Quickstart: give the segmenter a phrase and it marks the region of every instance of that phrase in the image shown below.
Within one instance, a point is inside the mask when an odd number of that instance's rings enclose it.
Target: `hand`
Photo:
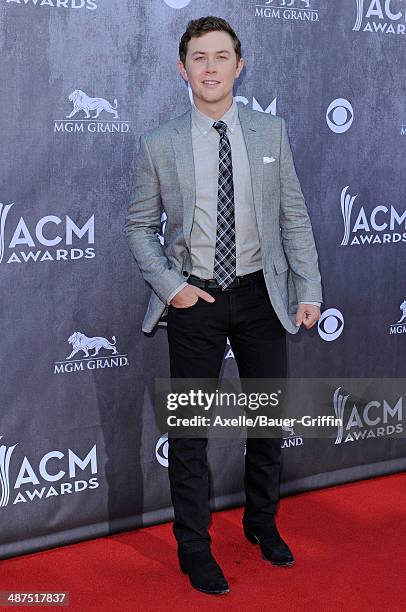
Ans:
[[[307,330],[314,326],[320,317],[320,307],[310,304],[299,304],[297,309],[296,318],[296,326],[299,327],[303,322],[303,324]]]
[[[171,300],[170,304],[176,308],[187,308],[192,306],[198,301],[199,297],[203,299],[208,302],[213,302],[216,300],[209,293],[200,288],[190,284],[182,288]]]

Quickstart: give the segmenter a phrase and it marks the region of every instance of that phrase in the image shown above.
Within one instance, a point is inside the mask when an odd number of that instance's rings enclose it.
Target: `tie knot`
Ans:
[[[220,135],[220,137],[224,135],[225,134],[227,129],[227,125],[225,122],[221,121],[217,121],[213,123],[214,130],[215,129],[217,130]]]

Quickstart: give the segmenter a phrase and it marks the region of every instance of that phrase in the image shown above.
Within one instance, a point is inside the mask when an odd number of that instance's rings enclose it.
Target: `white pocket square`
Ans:
[[[263,163],[265,164],[270,163],[275,161],[275,158],[273,157],[268,157],[264,156],[263,159]]]

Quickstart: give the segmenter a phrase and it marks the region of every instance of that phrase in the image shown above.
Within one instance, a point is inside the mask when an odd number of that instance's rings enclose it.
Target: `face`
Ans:
[[[234,79],[238,77],[244,65],[244,61],[241,57],[238,63],[231,36],[227,32],[221,31],[209,32],[198,38],[193,37],[189,40],[185,66],[179,59],[178,66],[184,79],[189,81],[196,106],[201,101],[204,105],[217,104],[228,99],[231,103]]]

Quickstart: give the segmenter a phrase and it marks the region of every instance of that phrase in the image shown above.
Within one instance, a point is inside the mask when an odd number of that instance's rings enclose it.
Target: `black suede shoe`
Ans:
[[[229,592],[229,586],[220,567],[217,563],[209,550],[203,550],[187,553],[183,553],[179,551],[178,554],[181,570],[188,575],[192,586],[198,590],[210,594],[223,594]]]
[[[251,543],[260,545],[261,551],[264,559],[270,561],[273,565],[282,566],[292,566],[295,562],[291,551],[280,535],[276,526],[269,526],[263,529],[255,528],[251,528],[243,523],[244,534]]]

